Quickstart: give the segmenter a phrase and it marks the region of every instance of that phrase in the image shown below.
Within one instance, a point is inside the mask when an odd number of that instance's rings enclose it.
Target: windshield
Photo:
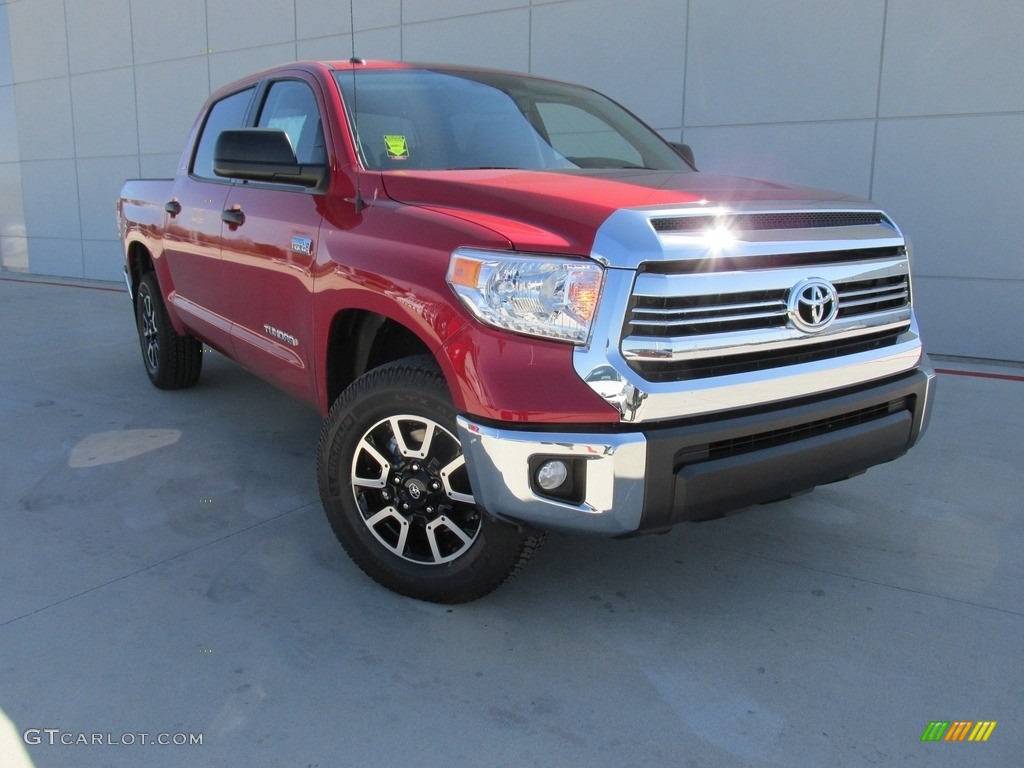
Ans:
[[[656,133],[614,102],[589,89],[509,74],[424,70],[374,70],[334,72],[352,122],[356,125],[357,145],[363,166],[372,170],[504,168],[551,170],[634,168],[680,171],[692,170]],[[352,120],[353,105],[358,104],[358,119]]]

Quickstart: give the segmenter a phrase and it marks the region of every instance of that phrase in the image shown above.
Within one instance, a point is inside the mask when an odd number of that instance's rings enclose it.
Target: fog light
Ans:
[[[543,489],[547,491],[554,491],[564,484],[568,476],[568,469],[564,461],[558,460],[550,460],[541,465],[536,474],[536,482]]]

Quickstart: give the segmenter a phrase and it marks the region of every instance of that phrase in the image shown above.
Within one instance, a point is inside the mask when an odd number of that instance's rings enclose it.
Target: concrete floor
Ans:
[[[554,536],[519,578],[480,602],[451,608],[402,599],[365,578],[337,545],[320,508],[313,471],[319,416],[211,352],[198,387],[174,394],[155,390],[144,375],[127,297],[111,284],[52,285],[4,279],[0,285],[0,766],[321,766],[705,766],[1020,765],[1024,735],[1024,380],[941,375],[930,433],[908,456],[851,481],[720,521],[678,528],[666,536],[620,541]],[[999,723],[986,743],[920,742],[931,720],[995,720]],[[202,734],[202,745],[142,745],[140,734]],[[941,366],[1021,377],[1024,369]],[[60,744],[95,734],[108,744]]]

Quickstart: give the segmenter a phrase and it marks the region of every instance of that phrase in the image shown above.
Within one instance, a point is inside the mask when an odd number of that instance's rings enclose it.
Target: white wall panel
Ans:
[[[772,180],[836,190],[845,193],[868,197],[870,188],[870,174],[874,128],[874,121],[838,121],[834,122],[712,127],[693,127],[685,129],[684,140],[693,147],[698,168],[705,171]]]
[[[528,0],[445,0],[441,3],[437,0],[402,0],[402,23],[407,24],[444,18],[467,17],[477,14],[499,10],[517,8],[527,8],[530,4]]]
[[[0,270],[5,270],[17,272],[28,272],[30,269],[28,257],[28,239],[24,237],[9,237],[0,235]]]
[[[11,237],[22,237],[26,236],[22,195],[21,176],[21,163],[0,163],[0,236]]]
[[[282,44],[243,49],[225,53],[214,53],[209,55],[210,91],[213,92],[224,85],[258,71],[269,67],[294,61],[296,57],[295,43]]]
[[[10,53],[10,34],[6,4],[0,4],[0,87],[10,85],[14,82]]]
[[[76,164],[79,202],[82,225],[82,237],[86,239],[113,239],[117,237],[114,203],[118,198],[121,187],[126,179],[139,177],[139,163],[137,154],[128,156],[78,159]]]
[[[64,5],[63,0],[30,0],[6,4],[9,32],[10,54],[14,82],[21,83],[32,80],[64,76],[68,74],[68,57]]]
[[[981,112],[1024,111],[1024,3],[1019,0],[972,0],[968,3],[957,0],[901,0],[889,4],[881,95],[881,115],[886,116],[923,115]]]
[[[14,87],[15,106],[17,113],[17,126],[21,160],[38,160],[73,157],[74,149],[71,96],[69,78],[60,78],[17,83]]]
[[[33,237],[28,239],[29,267],[30,271],[35,274],[72,277],[85,277],[82,259],[82,241],[78,239],[41,238]]]
[[[207,3],[208,46],[213,54],[244,48],[253,48],[278,43],[295,41],[295,11],[293,3],[276,0],[217,0]],[[344,6],[347,12],[347,2]]]
[[[915,244],[915,269],[919,274],[973,277],[1024,279],[1024,151],[1020,148],[1024,130],[1024,114],[885,120],[879,125],[875,175],[874,197],[890,211]],[[1024,296],[1018,303],[1022,315],[1018,328],[1024,328]]]
[[[132,40],[130,5],[129,0],[72,0],[65,3],[68,35],[67,44],[71,74],[132,66]]]
[[[399,27],[384,28],[356,31],[356,55],[365,59],[402,59],[402,33]],[[342,34],[298,41],[298,58],[320,60],[347,60],[351,57],[352,47],[351,35]]]
[[[20,158],[20,153],[17,126],[17,113],[15,105],[14,86],[0,86],[0,163],[6,163],[17,162]]]
[[[175,0],[171,3],[166,0],[131,0],[132,25],[134,61],[138,64],[180,59],[205,54],[210,47],[208,40],[205,8],[206,0]]]
[[[1021,304],[1024,293],[1024,280],[1007,281],[960,278],[915,276],[914,283],[915,302],[921,325],[926,348],[936,353],[1003,360],[1024,361],[1024,309]]]
[[[123,282],[123,255],[119,241],[113,240],[86,240],[82,241],[83,276],[90,279],[105,280]],[[126,293],[126,304],[129,304]]]
[[[72,76],[71,83],[75,148],[77,157],[86,157],[138,153],[139,147],[135,116],[136,112],[134,74],[131,68],[118,69]]]
[[[747,0],[690,0],[685,121],[689,126],[874,117],[875,113],[883,26],[883,0],[832,3],[819,0],[775,0],[766,3]]]
[[[136,66],[136,97],[138,104],[139,145],[141,153],[163,153],[180,152],[199,111],[209,94],[208,62],[204,55],[181,60]]]
[[[175,176],[178,164],[182,156],[183,146],[181,151],[174,153],[144,154],[139,157],[141,178],[170,178]],[[184,145],[184,138],[181,143]]]
[[[25,209],[22,203],[22,163],[0,163],[0,268],[26,271],[29,267],[29,244],[25,229]]]
[[[9,44],[10,38],[6,5],[0,5],[0,270],[28,271],[27,243],[24,216],[21,181],[20,152],[17,128],[17,118]]]
[[[71,159],[21,162],[21,171],[26,231],[28,238],[61,238],[76,239],[81,237],[75,161]]]
[[[529,10],[521,9],[462,17],[405,26],[403,32],[403,58],[408,61],[437,62],[478,65],[523,71],[529,68]]]
[[[532,12],[531,72],[593,87],[621,103],[651,125],[660,126],[679,125],[682,112],[686,4],[673,0],[641,0],[625,3],[614,0],[578,0],[536,7]]]
[[[297,37],[302,38],[312,38],[349,33],[351,29],[351,20],[348,4],[337,0],[295,0]],[[353,8],[354,23],[357,31],[400,25],[402,18],[402,0],[355,0]]]

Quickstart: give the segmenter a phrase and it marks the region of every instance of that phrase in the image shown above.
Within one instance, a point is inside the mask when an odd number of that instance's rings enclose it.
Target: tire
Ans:
[[[455,412],[443,377],[432,357],[413,357],[382,366],[357,379],[335,402],[324,425],[318,448],[318,476],[321,499],[333,531],[353,561],[370,577],[393,592],[426,601],[450,604],[472,601],[489,593],[520,571],[543,541],[545,534],[521,529],[492,517],[475,505],[455,422]]]
[[[138,289],[136,299],[136,315],[139,338],[146,372],[151,382],[160,389],[170,390],[192,387],[198,380],[202,365],[202,345],[198,340],[190,336],[179,335],[170,322],[155,275],[151,272],[143,276]]]

